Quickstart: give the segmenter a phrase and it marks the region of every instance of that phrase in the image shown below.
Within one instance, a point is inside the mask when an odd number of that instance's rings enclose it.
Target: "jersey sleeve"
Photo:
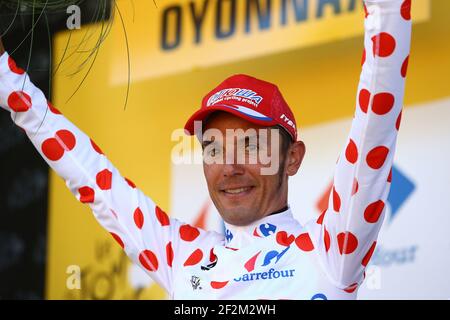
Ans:
[[[410,0],[365,0],[365,33],[363,62],[356,102],[356,109],[347,142],[339,157],[335,170],[332,190],[329,199],[328,208],[317,221],[309,223],[323,267],[330,279],[337,287],[351,291],[356,289],[363,279],[365,269],[376,247],[377,237],[383,221],[387,205],[386,201],[390,190],[392,169],[397,137],[401,119],[407,65],[409,57],[411,30]]]
[[[173,287],[172,264],[181,263],[190,257],[192,248],[202,248],[201,244],[211,247],[212,236],[216,241],[217,235],[193,227],[172,219],[130,181],[122,176],[96,144],[48,102],[43,93],[31,83],[27,74],[19,68],[8,54],[4,53],[0,58],[0,106],[10,112],[14,123],[23,129],[37,150],[53,170],[65,180],[66,184],[75,197],[81,202],[89,205],[98,221],[112,236],[124,250],[131,260],[145,270],[153,279],[170,293]]]

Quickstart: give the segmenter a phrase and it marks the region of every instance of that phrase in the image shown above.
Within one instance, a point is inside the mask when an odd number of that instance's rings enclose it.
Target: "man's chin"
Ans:
[[[254,215],[252,211],[248,207],[242,206],[240,207],[234,207],[236,208],[222,210],[220,213],[221,217],[222,215],[223,220],[229,224],[239,226],[245,226],[250,224],[257,220]]]

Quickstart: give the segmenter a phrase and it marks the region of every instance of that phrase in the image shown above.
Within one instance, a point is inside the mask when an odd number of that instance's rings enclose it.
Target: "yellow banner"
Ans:
[[[363,0],[176,0],[163,0],[157,2],[157,9],[151,0],[118,2],[124,21],[124,28],[127,34],[132,62],[132,80],[139,80],[166,75],[201,67],[206,67],[308,46],[320,44],[363,34]],[[128,68],[125,52],[117,52],[113,57],[114,67],[111,71],[112,83],[119,84],[127,81]],[[430,0],[414,0],[413,15],[415,23],[428,20],[430,13]],[[115,33],[118,41],[124,41],[124,33]]]

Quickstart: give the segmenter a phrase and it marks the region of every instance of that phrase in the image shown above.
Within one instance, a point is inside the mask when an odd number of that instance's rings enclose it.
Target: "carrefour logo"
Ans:
[[[287,278],[294,277],[294,275],[295,269],[290,269],[282,270],[278,271],[273,268],[272,268],[268,270],[270,271],[262,272],[258,272],[246,274],[238,278],[233,279],[237,282],[241,281],[245,281],[244,282],[248,281],[263,280],[269,280],[281,278]]]

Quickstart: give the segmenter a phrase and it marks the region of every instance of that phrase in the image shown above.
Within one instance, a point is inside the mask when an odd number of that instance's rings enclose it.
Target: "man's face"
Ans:
[[[204,151],[204,160],[203,164],[204,172],[211,198],[223,219],[227,222],[234,225],[245,226],[287,205],[287,179],[289,175],[295,174],[299,167],[304,153],[304,146],[302,142],[294,143],[286,154],[280,154],[281,136],[278,130],[256,125],[226,112],[216,112],[208,120],[205,126],[202,144]],[[213,131],[221,134],[222,140],[209,137],[207,133]],[[258,154],[266,154],[272,161],[267,164],[267,159],[262,161]],[[249,135],[230,134],[230,132],[245,132]],[[244,155],[246,161],[239,161],[239,154]],[[276,165],[275,170],[266,170],[271,166]],[[210,161],[212,156],[216,158],[215,162]]]

